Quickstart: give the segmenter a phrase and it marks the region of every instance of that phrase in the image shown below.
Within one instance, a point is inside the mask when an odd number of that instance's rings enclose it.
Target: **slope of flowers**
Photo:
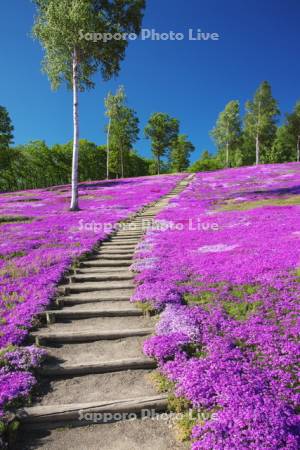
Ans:
[[[68,211],[70,187],[60,186],[44,190],[26,191],[0,195],[0,304],[1,324],[0,343],[1,353],[0,390],[0,412],[3,405],[19,396],[27,396],[35,380],[28,370],[37,365],[44,353],[31,347],[24,356],[22,349],[7,347],[19,345],[26,336],[33,320],[34,315],[42,311],[56,292],[56,285],[73,260],[85,252],[90,251],[96,243],[102,240],[120,220],[124,219],[144,206],[169,192],[182,177],[178,176],[165,176],[161,177],[148,177],[107,182],[87,183],[80,186],[80,201],[81,211],[74,213]]]
[[[223,450],[270,450],[299,448],[299,419],[296,406],[299,402],[297,365],[299,361],[300,237],[300,164],[287,164],[224,170],[219,172],[197,174],[193,183],[158,216],[157,229],[149,231],[136,256],[135,267],[139,284],[132,301],[150,302],[155,308],[163,310],[155,335],[145,343],[144,352],[157,358],[161,372],[175,383],[176,395],[187,399],[193,408],[203,410],[210,418],[195,425],[192,432],[192,449]]]

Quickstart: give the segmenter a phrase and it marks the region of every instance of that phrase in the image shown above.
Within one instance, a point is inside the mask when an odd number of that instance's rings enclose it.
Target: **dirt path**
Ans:
[[[129,221],[130,230],[119,230],[103,243],[94,255],[85,259],[60,288],[61,295],[53,308],[42,315],[46,326],[33,333],[36,341],[45,347],[49,353],[49,357],[41,369],[40,394],[31,407],[20,409],[18,415],[22,423],[16,449],[73,450],[162,450],[187,448],[176,442],[165,415],[159,420],[144,419],[150,414],[157,415],[166,410],[167,397],[156,393],[149,379],[149,374],[155,367],[155,362],[142,354],[142,341],[154,331],[156,317],[147,317],[129,301],[134,289],[133,274],[130,270],[136,246],[144,234],[144,220],[153,218],[168,204],[169,200],[184,190],[191,180],[190,176],[179,183],[175,189]]]

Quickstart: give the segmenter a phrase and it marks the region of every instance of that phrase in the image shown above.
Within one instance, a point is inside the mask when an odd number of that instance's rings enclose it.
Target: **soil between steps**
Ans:
[[[125,358],[132,358],[143,357],[142,347],[145,337],[136,336],[136,337],[125,338],[112,341],[99,341],[87,343],[71,344],[66,344],[58,346],[46,347],[51,357],[55,358],[59,363],[74,364],[92,363],[96,360],[100,362],[119,360]]]
[[[121,331],[125,329],[138,329],[155,327],[156,319],[138,316],[136,317],[115,317],[101,318],[103,317],[77,320],[64,320],[47,326],[47,328],[41,328],[35,335],[44,334],[46,330],[49,333],[80,332],[92,331],[90,332],[113,331]]]
[[[127,450],[188,450],[191,446],[176,441],[168,420],[148,419],[141,420],[123,421],[110,424],[85,426],[85,427],[70,429],[65,428],[33,433],[24,434],[20,434],[15,450],[32,450],[36,449],[43,450]]]
[[[39,386],[41,395],[35,399],[33,406],[56,405],[61,403],[66,404],[115,400],[153,396],[158,395],[149,378],[151,371],[145,370],[124,371],[101,374],[94,374],[50,381],[46,379],[41,380]]]
[[[127,300],[115,301],[105,301],[95,303],[74,305],[70,306],[66,305],[61,311],[63,312],[84,311],[88,310],[93,311],[100,311],[98,310],[105,311],[112,310],[117,311],[130,309],[139,311],[135,304]]]
[[[65,302],[66,306],[68,304],[68,300],[75,300],[88,302],[89,300],[94,301],[92,300],[98,301],[96,300],[103,301],[113,301],[116,299],[120,299],[129,300],[132,295],[132,289],[117,289],[119,290],[96,291],[86,292],[75,294],[77,293],[71,294],[65,297],[61,297]]]

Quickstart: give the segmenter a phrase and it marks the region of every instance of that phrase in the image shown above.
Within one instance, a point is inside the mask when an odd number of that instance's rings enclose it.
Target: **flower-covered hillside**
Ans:
[[[193,408],[198,408],[209,417],[205,422],[196,420],[192,431],[193,449],[235,450],[299,449],[299,423],[296,406],[299,399],[297,387],[297,366],[299,355],[300,244],[300,164],[291,163],[225,170],[213,173],[197,174],[195,181],[158,216],[159,229],[150,231],[140,247],[135,264],[139,284],[133,300],[151,303],[156,308],[163,309],[156,335],[145,343],[145,353],[158,359],[161,372],[174,383],[177,396],[186,398]]]
[[[20,395],[26,395],[35,381],[27,371],[37,363],[41,357],[32,346],[24,350],[7,348],[12,345],[19,345],[27,334],[34,316],[45,308],[56,291],[56,285],[73,260],[88,251],[107,236],[116,224],[173,189],[182,176],[176,176],[147,177],[106,182],[88,183],[80,185],[80,211],[75,213],[68,210],[70,199],[70,186],[60,186],[43,190],[26,191],[0,195],[0,304],[1,324],[0,343],[2,368],[0,374],[0,407]]]

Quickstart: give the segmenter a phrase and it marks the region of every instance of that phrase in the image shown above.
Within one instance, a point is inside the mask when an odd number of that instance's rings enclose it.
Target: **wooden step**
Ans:
[[[105,310],[101,309],[97,310],[93,309],[78,310],[72,311],[71,309],[65,308],[61,310],[51,310],[40,313],[39,317],[46,319],[48,323],[53,323],[59,319],[63,320],[67,319],[74,320],[97,317],[119,317],[138,316],[142,316],[143,312],[136,308],[131,308],[127,307],[129,308]]]
[[[132,265],[132,259],[121,260],[113,261],[109,260],[91,259],[80,263],[79,267],[87,268],[88,267],[104,267],[102,268],[108,267],[106,268],[113,267],[128,267]]]
[[[136,244],[128,243],[121,244],[118,242],[119,243],[115,243],[108,241],[103,243],[102,243],[100,248],[103,249],[113,249],[117,250],[121,249],[124,250],[128,249],[130,250],[134,250],[136,246]]]
[[[138,241],[142,239],[144,237],[146,229],[144,231],[138,234],[131,235],[125,234],[120,234],[113,236],[109,242],[113,242],[115,240],[130,240],[128,241],[134,240]]]
[[[125,242],[123,243],[134,244],[136,241],[137,243],[140,239],[140,237],[134,236],[121,236],[115,235],[114,237],[113,235],[109,241],[110,243]]]
[[[154,396],[133,398],[100,402],[52,405],[46,406],[37,406],[18,409],[17,416],[21,423],[26,425],[26,428],[53,428],[62,427],[64,423],[72,423],[75,425],[82,425],[87,423],[92,424],[89,418],[91,414],[98,414],[99,420],[101,415],[106,413],[113,415],[123,413],[132,413],[141,414],[143,410],[155,410],[156,412],[165,411],[167,407],[167,395],[158,395]]]
[[[119,290],[101,291],[91,292],[87,292],[65,296],[66,297],[59,297],[57,300],[63,304],[68,305],[72,305],[81,304],[102,302],[111,301],[117,301],[115,302],[127,300],[129,301],[132,295],[132,289]]]
[[[129,280],[125,280],[123,281],[110,281],[78,283],[74,283],[60,286],[58,290],[66,295],[70,293],[75,293],[95,291],[109,290],[126,289],[134,288],[133,281]]]
[[[116,236],[117,237],[112,237],[110,241],[108,242],[112,242],[110,243],[118,245],[121,244],[136,244],[141,240],[137,238],[125,238],[121,236],[120,237]]]
[[[44,365],[38,369],[38,373],[44,376],[51,377],[62,377],[91,374],[98,374],[132,370],[144,370],[155,369],[157,365],[156,361],[146,358],[141,357],[139,358],[129,358],[120,360],[116,360],[104,362],[95,361],[90,363],[67,365]]]
[[[103,252],[99,252],[96,256],[95,254],[94,259],[100,259],[104,261],[107,260],[111,260],[116,261],[121,260],[129,260],[133,258],[133,252],[126,253],[120,254],[122,253],[116,254],[118,253],[112,254],[107,252],[101,251]]]
[[[140,226],[142,226],[142,224],[147,222],[153,219],[154,214],[151,214],[151,217],[149,217],[146,215],[143,216],[138,219],[135,223]]]
[[[128,329],[112,331],[93,331],[71,332],[51,332],[43,331],[45,332],[32,333],[32,335],[35,339],[38,345],[44,342],[68,343],[77,342],[91,342],[99,340],[112,340],[135,336],[145,336],[149,335],[154,332],[153,328],[143,328],[141,329]]]
[[[128,271],[129,272],[123,273],[117,273],[119,272],[108,274],[110,273],[106,273],[90,274],[89,273],[83,274],[77,274],[73,276],[70,278],[71,282],[71,283],[75,283],[104,281],[113,281],[132,280],[133,278],[133,273]]]
[[[74,272],[75,272],[75,275],[90,274],[98,273],[101,274],[106,274],[111,275],[116,273],[121,274],[127,275],[131,274],[132,276],[133,272],[129,270],[125,267],[110,267],[106,268],[98,267],[90,267],[88,268],[76,268]]]
[[[140,226],[138,230],[126,231],[120,231],[116,234],[112,236],[115,237],[125,237],[123,238],[129,237],[127,238],[135,237],[139,238],[140,237],[144,234],[141,227]]]
[[[131,256],[134,252],[134,248],[124,248],[124,249],[120,247],[119,248],[115,248],[105,247],[106,248],[102,248],[97,252],[97,256],[106,255],[122,255],[131,254]]]

